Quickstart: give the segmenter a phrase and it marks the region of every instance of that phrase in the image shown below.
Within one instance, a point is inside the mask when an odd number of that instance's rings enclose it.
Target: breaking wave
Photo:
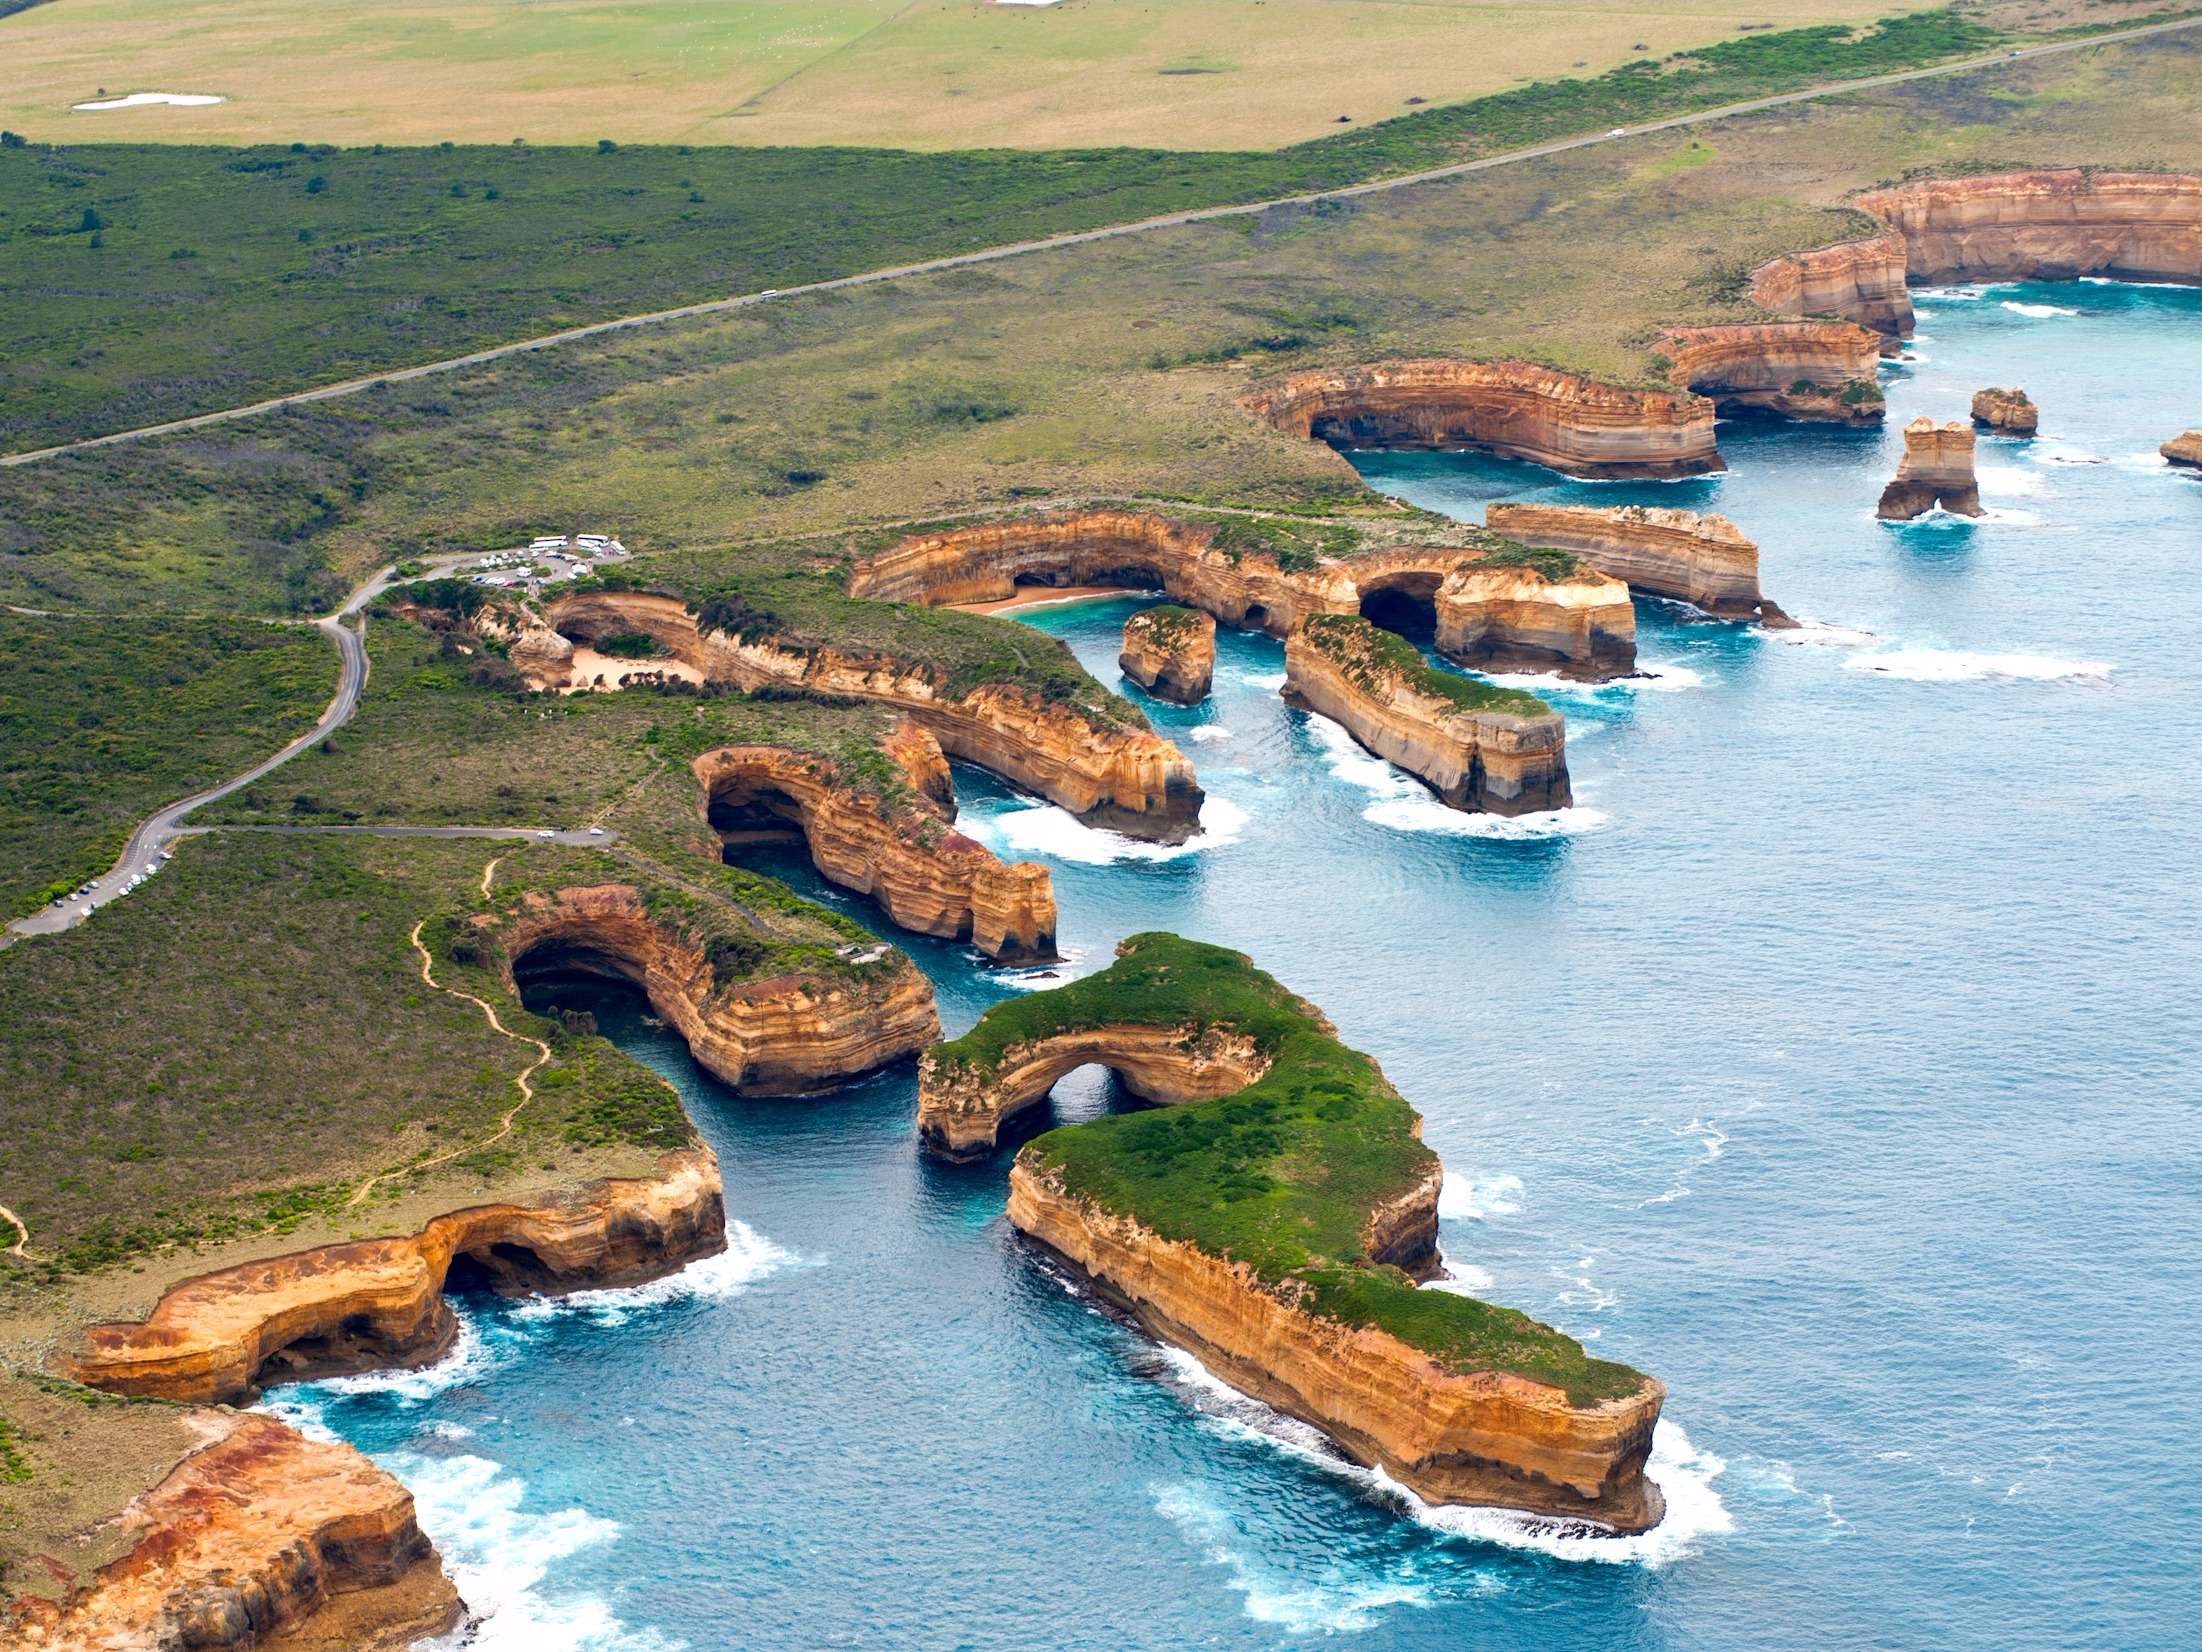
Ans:
[[[2069,660],[2050,656],[2020,653],[1980,653],[1923,648],[1898,648],[1853,656],[1844,662],[1845,668],[1923,682],[1973,682],[1999,680],[2057,681],[2081,680],[2107,681],[2116,667],[2110,662]]]
[[[1608,818],[1601,810],[1580,806],[1510,817],[1456,810],[1440,802],[1423,784],[1360,747],[1342,727],[1323,717],[1310,715],[1306,724],[1324,750],[1326,763],[1335,777],[1372,794],[1372,801],[1362,812],[1363,819],[1394,830],[1424,832],[1499,840],[1531,840],[1578,835],[1604,826]]]
[[[1520,1177],[1506,1173],[1479,1178],[1448,1170],[1444,1175],[1437,1207],[1440,1221],[1478,1221],[1518,1213],[1522,1207],[1524,1185]]]
[[[988,815],[959,812],[955,829],[993,848],[1022,856],[1038,855],[1080,864],[1101,865],[1131,861],[1164,862],[1237,842],[1250,816],[1232,800],[1210,793],[1201,812],[1202,834],[1180,844],[1157,844],[1086,824],[1058,806],[1037,801]]]

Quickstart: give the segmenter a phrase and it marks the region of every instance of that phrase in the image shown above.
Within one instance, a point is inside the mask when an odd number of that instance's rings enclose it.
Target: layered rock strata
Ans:
[[[1302,622],[1286,643],[1286,699],[1341,725],[1365,748],[1424,780],[1451,807],[1510,816],[1566,807],[1572,800],[1565,758],[1565,730],[1563,717],[1532,696],[1473,682],[1430,668],[1409,644],[1355,616],[1316,616]]]
[[[1445,575],[1432,596],[1435,647],[1446,657],[1471,668],[1494,671],[1552,671],[1581,680],[1598,681],[1633,673],[1636,659],[1635,615],[1626,585],[1586,564],[1556,568],[1535,558],[1464,559]]]
[[[2202,430],[2190,430],[2160,445],[2159,454],[2172,465],[2193,468],[2202,468]]]
[[[395,1648],[454,1628],[462,1608],[435,1550],[416,1522],[413,1498],[398,1481],[346,1444],[308,1440],[272,1417],[204,1410],[190,1419],[206,1441],[121,1513],[120,1524],[137,1541],[66,1603],[20,1603],[31,1615],[17,1626],[25,1652],[119,1652],[119,1648],[244,1650],[284,1642],[295,1631],[315,1634],[339,1603],[348,1608],[342,1643],[352,1649]]]
[[[1620,387],[1524,361],[1489,363],[1440,359],[1401,361],[1297,373],[1245,404],[1280,430],[1346,447],[1452,449],[1470,447],[1529,460],[1582,477],[1677,477],[1724,469],[1715,444],[1713,403],[1692,393]]]
[[[1886,404],[1875,380],[1883,341],[1879,333],[1851,322],[1799,321],[1669,328],[1659,343],[1675,383],[1710,398],[1724,411],[1746,409],[1806,421],[1877,425],[1883,418]]]
[[[832,762],[815,754],[766,744],[725,747],[702,754],[691,764],[702,789],[707,821],[733,833],[758,819],[793,818],[816,869],[830,881],[873,897],[902,928],[951,940],[966,940],[997,963],[1029,963],[1055,959],[1056,906],[1049,872],[1035,861],[1005,864],[986,847],[952,829],[952,802],[944,809],[934,788],[948,776],[945,759],[930,736],[912,726],[896,742],[908,758],[902,772],[915,780],[911,792],[892,800],[849,782]]]
[[[503,917],[475,920],[484,935],[501,944],[509,971],[544,964],[625,980],[640,988],[655,1012],[679,1031],[698,1063],[731,1088],[749,1095],[797,1095],[820,1090],[914,1054],[938,1035],[938,1016],[930,983],[904,956],[891,952],[858,975],[790,973],[762,978],[723,977],[707,939],[653,917],[643,891],[623,882],[525,892]],[[1030,880],[1006,880],[997,891],[1009,903]],[[1006,906],[999,915],[1008,923],[1015,912]]]
[[[1774,259],[1751,272],[1748,292],[1753,301],[1774,315],[1793,318],[1827,315],[1846,317],[1881,334],[1883,354],[1893,348],[1892,340],[1910,335],[1915,324],[1907,283],[1907,252],[1904,237],[1891,229],[1876,235]]]
[[[1182,705],[1197,704],[1208,696],[1212,684],[1215,653],[1216,620],[1207,614],[1172,604],[1143,609],[1126,619],[1118,665],[1127,677],[1155,696]]]
[[[2040,169],[2002,174],[1928,180],[1866,193],[1855,205],[1888,224],[1904,241],[1907,277],[1913,285],[1988,279],[2066,280],[2087,275],[2182,283],[2202,282],[2202,176]]]
[[[1759,589],[1759,548],[1726,517],[1679,510],[1636,506],[1611,508],[1495,503],[1486,508],[1486,524],[1493,531],[1526,544],[1566,550],[1637,591],[1691,605],[1722,618],[1783,623],[1787,618]]]
[[[953,1086],[964,1118],[1000,1111],[1075,1059],[1135,1063],[1185,1037],[1228,1052],[1209,1072],[1216,1096],[1060,1128],[1025,1145],[1011,1171],[1009,1221],[1160,1339],[1187,1349],[1226,1381],[1319,1428],[1350,1458],[1383,1469],[1424,1499],[1532,1509],[1639,1531],[1661,1517],[1661,1498],[1643,1473],[1664,1390],[1641,1372],[1590,1358],[1579,1344],[1515,1311],[1415,1287],[1438,1267],[1436,1210],[1443,1168],[1419,1139],[1419,1120],[1372,1060],[1340,1043],[1326,1019],[1237,954],[1165,934],[1134,935],[1101,974],[990,1012],[970,1034],[931,1053],[928,1069],[935,1086]]]
[[[2012,435],[2035,435],[2038,429],[2038,410],[2023,389],[2015,388],[1986,388],[1975,393],[1971,403],[1971,418],[1975,425]]]
[[[1975,435],[1970,424],[1953,420],[1940,423],[1922,416],[1905,425],[1905,448],[1896,477],[1883,490],[1876,513],[1883,520],[1906,521],[1939,507],[1957,515],[1982,516],[1974,467]]]
[[[70,1378],[107,1392],[204,1403],[244,1404],[256,1398],[261,1384],[428,1362],[449,1349],[457,1327],[442,1291],[456,1264],[480,1279],[510,1290],[556,1291],[643,1282],[724,1248],[724,1214],[718,1166],[708,1147],[699,1146],[663,1154],[652,1177],[605,1179],[542,1205],[488,1204],[435,1217],[420,1233],[319,1247],[196,1276],[169,1289],[142,1322],[113,1322],[90,1327],[61,1363]]]
[[[1181,841],[1197,832],[1202,793],[1190,763],[1174,745],[1143,727],[1103,722],[1085,709],[1009,683],[982,683],[960,691],[927,670],[878,653],[699,629],[695,616],[676,598],[637,592],[594,592],[562,598],[545,611],[550,627],[573,638],[628,630],[649,634],[708,681],[730,683],[746,691],[787,688],[890,705],[903,711],[934,737],[949,755],[975,763],[1095,824],[1160,841]],[[539,688],[561,686],[555,676],[530,679]]]

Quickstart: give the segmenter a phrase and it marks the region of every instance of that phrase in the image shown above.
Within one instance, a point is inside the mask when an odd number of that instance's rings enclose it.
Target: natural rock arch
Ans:
[[[1410,567],[1379,573],[1356,581],[1359,596],[1358,613],[1375,625],[1417,641],[1434,641],[1438,626],[1437,604],[1439,589],[1445,583],[1446,571],[1437,567],[1421,568]]]

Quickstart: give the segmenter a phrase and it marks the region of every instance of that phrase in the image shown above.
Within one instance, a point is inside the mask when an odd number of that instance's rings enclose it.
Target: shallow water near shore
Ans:
[[[1070,975],[1101,967],[1123,934],[1160,926],[1245,949],[1382,1061],[1448,1166],[1441,1239],[1457,1285],[1534,1312],[1670,1386],[1656,1463],[1671,1517],[1647,1538],[1614,1543],[1488,1513],[1428,1510],[1109,1318],[1019,1246],[1000,1219],[1008,1160],[952,1168],[918,1154],[907,1070],[810,1102],[737,1101],[625,996],[561,991],[680,1088],[725,1168],[731,1251],[659,1285],[538,1304],[467,1300],[461,1348],[431,1371],[286,1388],[271,1403],[362,1446],[405,1477],[494,1648],[1261,1648],[1321,1641],[1389,1648],[2192,1646],[2202,1602],[2190,1553],[2202,1372],[2195,902],[2202,692],[2192,594],[2202,579],[2202,483],[2162,466],[2155,445],[2202,418],[2202,292],[2089,283],[1920,294],[1920,361],[1889,368],[1886,431],[1723,425],[1727,475],[1671,484],[1588,484],[1477,455],[1356,454],[1372,485],[1474,520],[1497,497],[1724,510],[1762,544],[1764,588],[1817,630],[1770,636],[1639,603],[1647,682],[1545,686],[1567,715],[1576,808],[1517,822],[1464,817],[1278,697],[1280,645],[1225,631],[1208,705],[1145,708],[1197,763],[1221,831],[1176,854],[1126,844],[959,768],[966,830],[1054,868]],[[2042,406],[2040,438],[1980,443],[1985,520],[1873,521],[1909,416],[1962,417],[1973,389],[2017,382]],[[962,948],[896,936],[936,981],[951,1032],[1045,972],[988,973]],[[1111,683],[1125,597],[1026,611]],[[1092,1068],[1058,1087],[1058,1120],[1113,1104]],[[761,863],[870,923],[877,914],[784,859]]]

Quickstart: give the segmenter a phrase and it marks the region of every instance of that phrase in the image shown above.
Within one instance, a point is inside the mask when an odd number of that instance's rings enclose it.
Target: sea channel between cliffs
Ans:
[[[518,1305],[468,1299],[457,1353],[429,1370],[275,1390],[273,1407],[357,1443],[402,1476],[482,1625],[477,1647],[1028,1644],[1036,1615],[1060,1645],[1271,1647],[1320,1632],[1388,1646],[1752,1645],[1768,1590],[1813,1600],[1817,1636],[1988,1645],[1962,1603],[1992,1571],[2007,1644],[2051,1639],[2074,1575],[2120,1575],[2105,1643],[2162,1643],[2177,1582],[2124,1534],[2174,1520],[2177,1490],[2146,1471],[2164,1393],[2078,1385],[2104,1354],[2152,1342],[2171,1286],[2139,1283],[2174,1243],[2178,1210],[2119,1141],[2192,1158],[2195,1126],[2163,1079],[2201,1029],[2176,988],[2193,944],[2162,900],[2191,864],[2202,676],[2160,607],[2187,577],[2202,491],[2153,452],[2197,417],[2180,392],[2202,376],[2202,293],[2088,283],[1921,291],[1910,358],[1884,366],[1885,430],[1723,424],[1727,474],[1675,482],[1573,483],[1529,464],[1433,452],[1355,455],[1373,485],[1473,520],[1494,499],[1720,510],[1762,544],[1766,586],[1811,627],[1777,637],[1639,602],[1640,682],[1533,685],[1566,715],[1575,807],[1514,818],[1462,814],[1279,697],[1281,644],[1224,629],[1209,702],[1144,709],[1201,767],[1211,830],[1187,845],[1131,843],[959,768],[963,831],[1055,874],[1065,976],[1100,969],[1123,934],[1162,927],[1241,949],[1318,1004],[1415,1104],[1448,1171],[1439,1238],[1454,1281],[1662,1376],[1671,1393],[1652,1467],[1670,1511],[1653,1533],[1618,1541],[1488,1513],[1430,1511],[1110,1317],[1008,1234],[1000,1218],[1010,1155],[949,1166],[917,1152],[912,1076],[891,1072],[819,1101],[735,1099],[630,999],[557,989],[679,1086],[725,1170],[729,1252],[647,1286]],[[1904,419],[1961,417],[1973,389],[2018,381],[2042,408],[2038,438],[1979,441],[1983,520],[1873,521]],[[949,1033],[1048,973],[987,971],[962,948],[882,928],[933,978]],[[1111,682],[1128,598],[1026,610]],[[1118,1104],[1090,1067],[1057,1087],[1055,1121]],[[869,922],[871,909],[782,859],[768,867]],[[1972,1189],[1982,1139],[2010,1155],[1997,1198]],[[2139,761],[2113,773],[2072,754],[2116,749]],[[2082,1255],[2105,1290],[2060,1287]]]

